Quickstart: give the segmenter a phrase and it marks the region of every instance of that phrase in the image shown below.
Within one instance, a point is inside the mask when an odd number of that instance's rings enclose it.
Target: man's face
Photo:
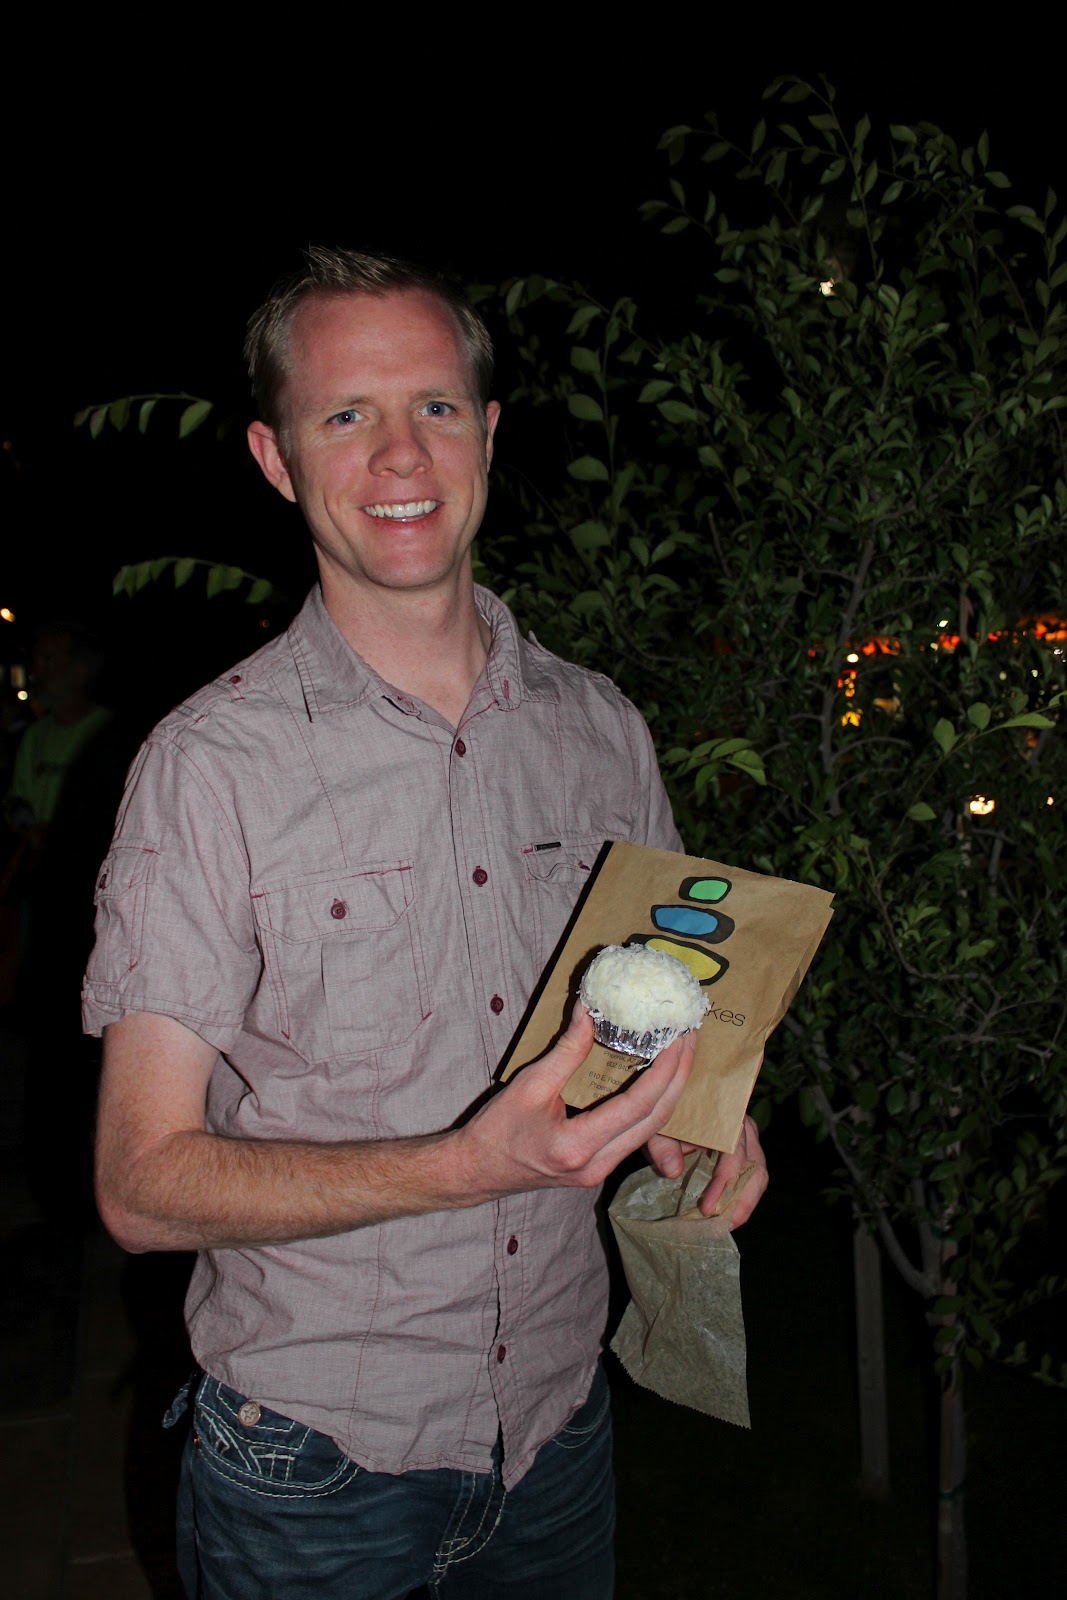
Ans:
[[[281,398],[286,417],[284,441],[260,422],[249,429],[249,443],[266,476],[284,496],[298,503],[311,531],[326,597],[391,590],[433,590],[469,571],[469,549],[484,512],[493,435],[500,407],[492,403],[484,420],[458,329],[442,304],[428,292],[407,291],[384,296],[354,295],[313,298],[298,309],[290,332],[287,379]]]

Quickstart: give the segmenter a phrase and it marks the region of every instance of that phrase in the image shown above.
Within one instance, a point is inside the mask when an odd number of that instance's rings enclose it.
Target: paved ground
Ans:
[[[893,1495],[888,1505],[865,1504],[858,1490],[847,1219],[824,1208],[800,1132],[782,1124],[769,1139],[777,1178],[757,1219],[741,1236],[753,1428],[747,1433],[663,1401],[636,1386],[613,1364],[620,1515],[618,1600],[866,1600],[933,1600],[934,1399],[926,1381],[926,1330],[904,1294],[887,1285]],[[160,1431],[158,1419],[189,1365],[179,1316],[185,1263],[177,1257],[124,1258],[103,1233],[34,1200],[19,1149],[26,1055],[20,1034],[0,1027],[0,1265],[7,1292],[0,1319],[0,1496],[6,1530],[0,1543],[0,1595],[27,1600],[179,1600],[170,1551],[170,1509],[178,1440]],[[972,1452],[968,1496],[973,1600],[1060,1595],[1067,1548],[1060,1522],[1067,1399],[1009,1371],[979,1374],[970,1397]]]

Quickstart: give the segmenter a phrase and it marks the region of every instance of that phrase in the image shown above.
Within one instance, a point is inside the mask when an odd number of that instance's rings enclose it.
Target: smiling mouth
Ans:
[[[363,506],[363,511],[370,516],[387,520],[407,521],[418,520],[428,515],[436,509],[441,502],[431,499],[396,504],[388,503],[377,503]]]

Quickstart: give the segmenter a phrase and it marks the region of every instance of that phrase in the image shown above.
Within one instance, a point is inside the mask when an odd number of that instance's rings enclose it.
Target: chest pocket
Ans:
[[[298,1053],[311,1062],[364,1054],[405,1041],[431,1012],[418,924],[413,864],[392,863],[354,873],[323,873],[264,889],[253,895],[266,969],[275,997],[279,1030]]]
[[[527,913],[540,969],[547,963],[560,939],[578,899],[583,892],[604,842],[602,838],[571,838],[545,845],[524,846],[521,853],[525,869],[525,894]]]

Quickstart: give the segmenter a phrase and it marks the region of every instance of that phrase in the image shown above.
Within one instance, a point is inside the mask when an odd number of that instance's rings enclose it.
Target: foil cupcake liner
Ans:
[[[612,1050],[643,1059],[646,1064],[684,1032],[689,1030],[678,1030],[670,1026],[663,1026],[642,1032],[620,1027],[596,1012],[592,1011],[595,1038],[598,1043]]]

